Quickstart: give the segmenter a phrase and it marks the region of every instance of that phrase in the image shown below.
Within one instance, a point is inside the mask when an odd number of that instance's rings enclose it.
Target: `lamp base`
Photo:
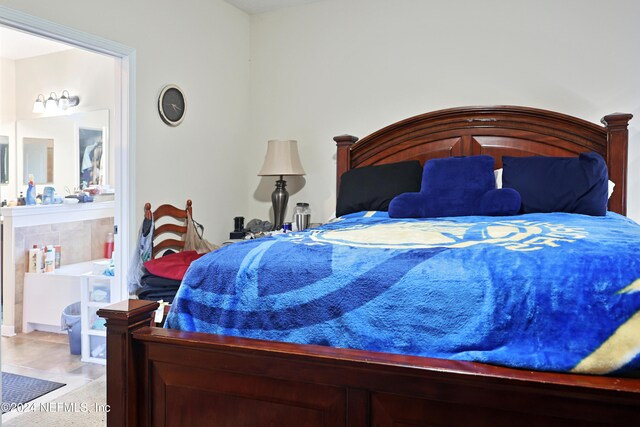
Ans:
[[[280,179],[276,181],[276,188],[273,192],[271,196],[274,215],[274,226],[273,230],[280,230],[283,226],[289,195],[286,189],[286,182],[283,178],[283,176],[280,176]]]

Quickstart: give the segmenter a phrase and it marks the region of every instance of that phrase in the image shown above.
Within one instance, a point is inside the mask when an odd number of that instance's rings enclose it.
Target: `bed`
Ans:
[[[497,360],[485,357],[426,357],[396,348],[385,352],[388,342],[369,350],[347,348],[341,343],[317,341],[313,345],[282,341],[279,334],[267,335],[268,339],[237,336],[238,322],[227,324],[215,334],[149,326],[157,303],[129,300],[100,310],[99,314],[107,319],[107,400],[110,407],[108,425],[353,425],[633,425],[640,422],[640,382],[633,364],[609,365],[597,375],[583,375],[575,372],[599,373],[591,368],[570,370],[577,365],[575,360],[564,361],[565,367],[541,364],[532,357],[517,368],[496,365]],[[454,156],[489,155],[495,159],[495,166],[500,169],[503,156],[547,156],[574,157],[586,152],[596,152],[605,159],[610,178],[615,184],[605,221],[625,223],[628,128],[629,114],[611,114],[602,119],[604,127],[559,113],[523,107],[498,106],[448,109],[409,118],[386,127],[359,141],[353,136],[337,136],[337,183],[347,170],[414,159],[419,161]],[[317,243],[341,241],[334,224],[314,235]],[[374,226],[384,225],[390,219],[380,212],[368,215]],[[634,315],[632,306],[619,316],[624,319]],[[575,233],[562,239],[577,241],[581,238]],[[617,226],[606,225],[602,232],[611,233]],[[269,330],[279,330],[278,320],[273,320]],[[630,366],[632,371],[620,372],[615,367]],[[526,221],[552,221],[527,216]],[[499,221],[513,221],[517,217],[503,217]],[[474,223],[468,229],[488,226]],[[637,297],[632,286],[626,292]],[[351,214],[343,222],[356,220]],[[468,217],[455,220],[469,223]],[[619,253],[607,255],[610,261]],[[211,256],[225,256],[224,251]]]

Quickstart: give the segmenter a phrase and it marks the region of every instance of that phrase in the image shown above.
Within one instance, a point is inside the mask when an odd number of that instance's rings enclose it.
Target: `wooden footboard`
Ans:
[[[360,426],[423,425],[453,426],[510,425],[640,425],[640,380],[523,371],[468,362],[461,362],[307,345],[299,345],[148,327],[157,302],[130,300],[101,309],[98,314],[107,319],[107,402],[110,406],[107,426],[175,426],[198,425],[227,426]]]

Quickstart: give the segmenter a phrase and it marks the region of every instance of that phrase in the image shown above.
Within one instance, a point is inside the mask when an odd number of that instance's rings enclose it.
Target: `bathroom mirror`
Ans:
[[[13,191],[16,196],[22,191],[26,191],[25,184],[28,178],[29,173],[35,173],[26,166],[29,149],[28,144],[24,144],[25,139],[53,140],[52,176],[47,178],[47,186],[53,186],[60,195],[66,195],[83,184],[83,171],[88,179],[85,184],[90,186],[90,182],[106,185],[110,184],[114,173],[111,159],[113,155],[112,146],[109,139],[109,110],[104,109],[94,111],[73,113],[69,115],[42,117],[17,121],[16,131],[17,138],[16,155],[10,158],[10,169],[17,182],[16,187]],[[96,144],[101,137],[102,152],[95,150]],[[43,184],[39,184],[38,192],[43,192]],[[86,149],[93,145],[91,150]]]
[[[9,137],[4,135],[0,135],[0,184],[7,184],[9,181]]]
[[[49,184],[53,183],[54,165],[54,140],[50,138],[33,138],[25,137],[23,141],[23,183],[26,184],[29,182],[29,175],[34,175],[34,184]]]

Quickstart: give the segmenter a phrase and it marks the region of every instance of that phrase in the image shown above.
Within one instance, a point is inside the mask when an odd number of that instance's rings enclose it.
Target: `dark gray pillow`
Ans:
[[[355,212],[366,211],[387,211],[390,201],[398,195],[407,192],[416,192],[420,190],[423,169],[418,161],[401,162],[372,166],[367,166],[349,170],[342,175],[340,183],[340,188],[337,200],[336,216],[340,216]]]

